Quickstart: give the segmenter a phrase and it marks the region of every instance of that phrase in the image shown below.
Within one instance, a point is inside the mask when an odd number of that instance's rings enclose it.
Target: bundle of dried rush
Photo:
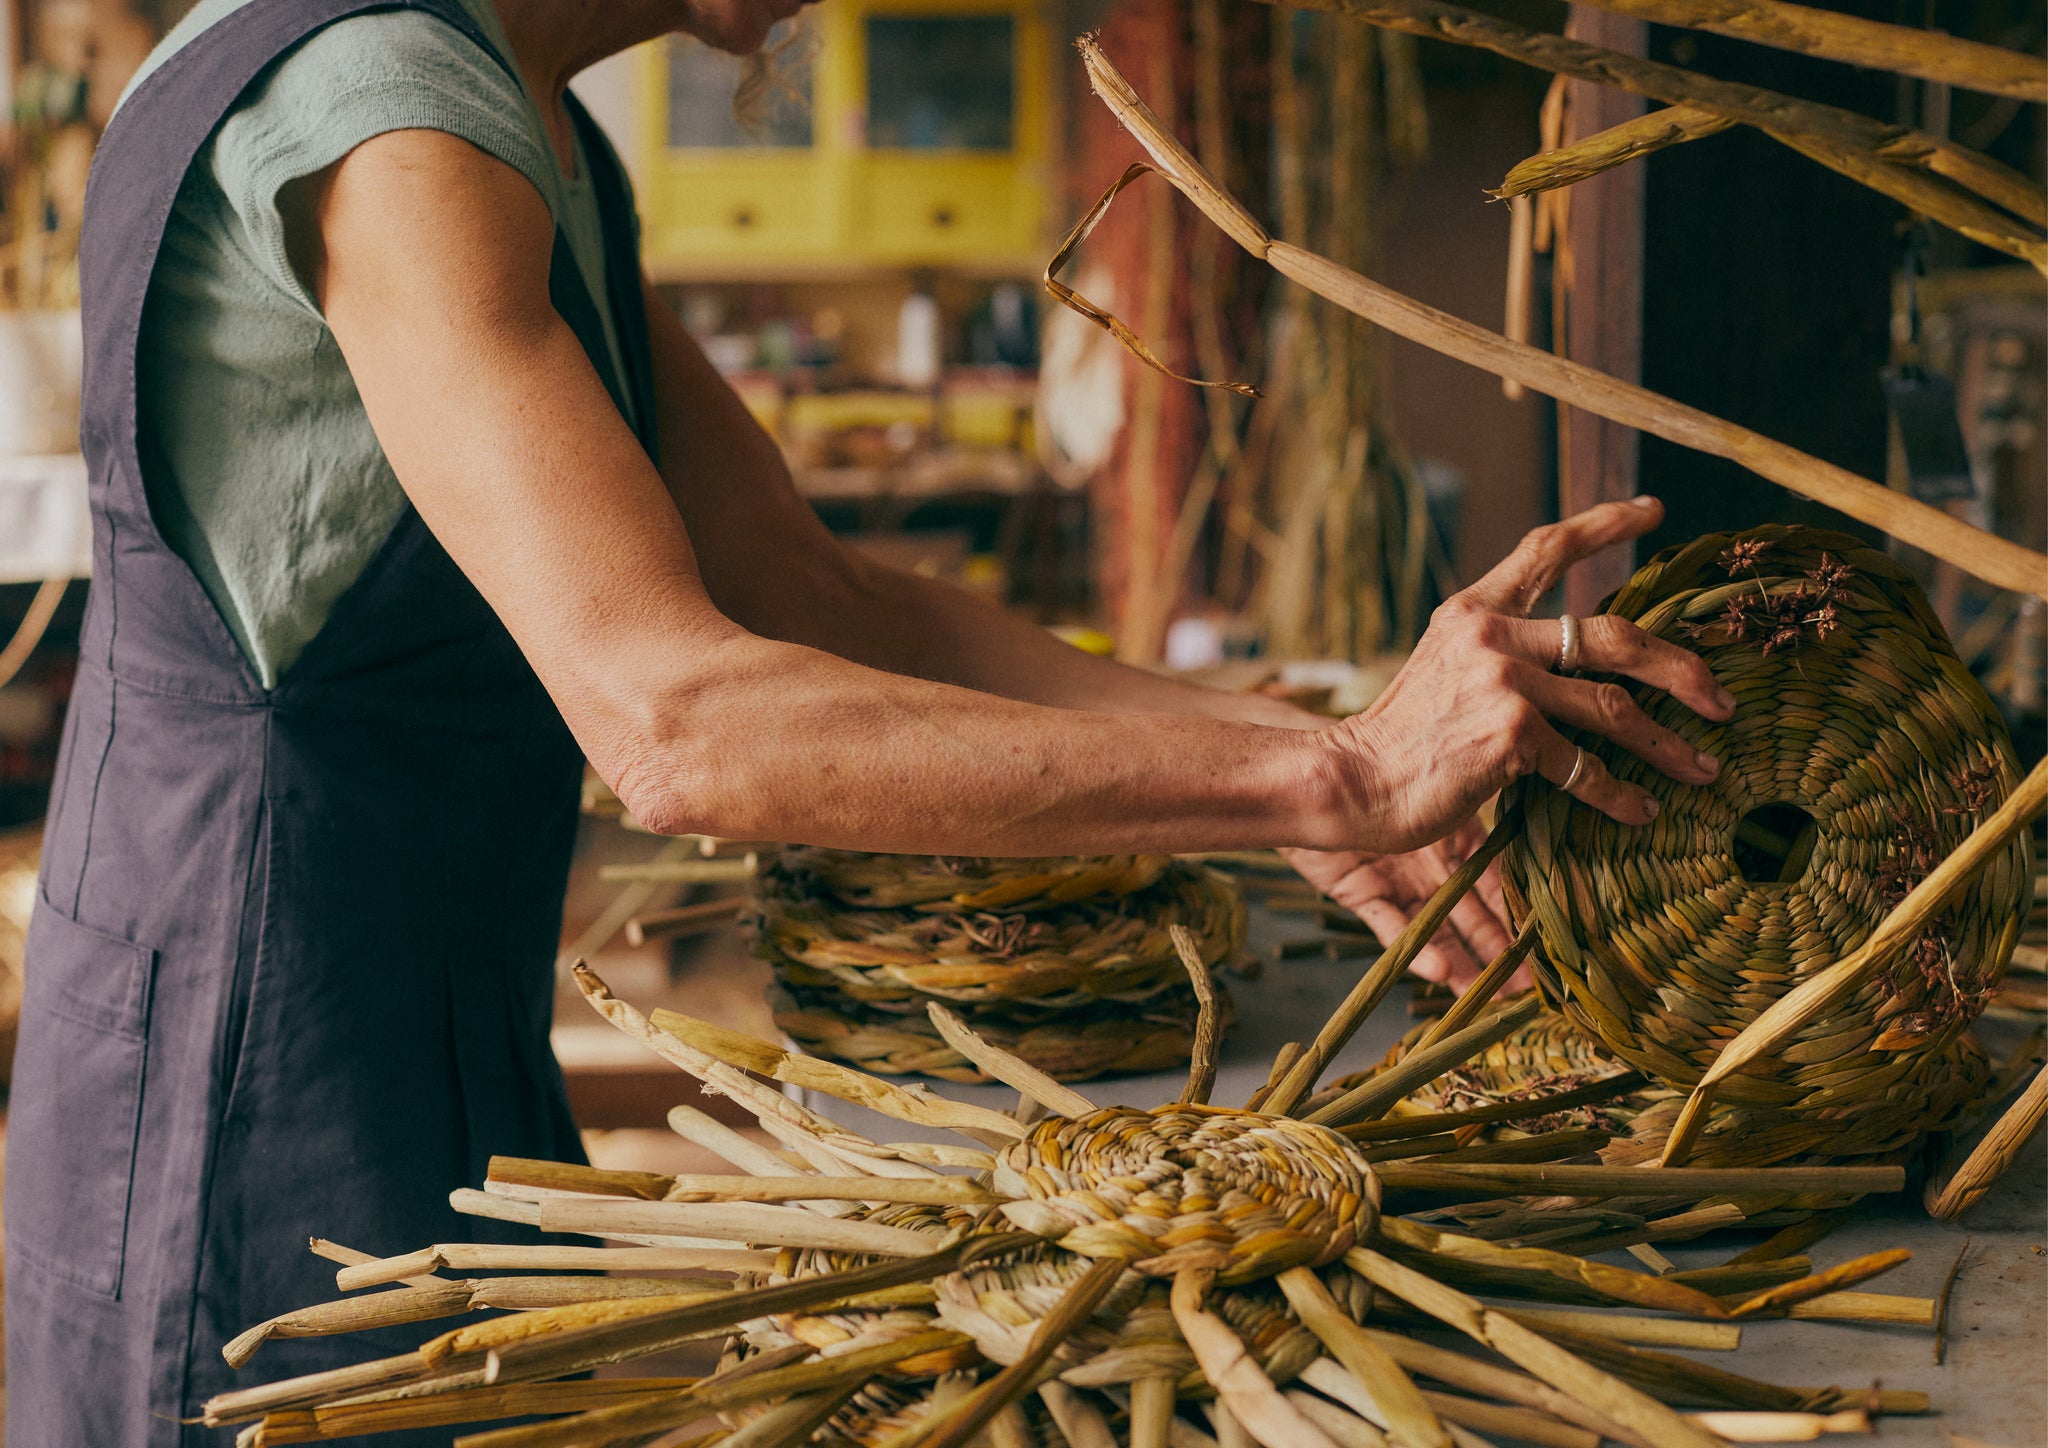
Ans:
[[[1871,1411],[1924,1412],[1924,1395],[1771,1386],[1631,1343],[1732,1348],[1746,1318],[1852,1311],[1870,1319],[1931,1321],[1843,1288],[1897,1264],[1905,1253],[1883,1253],[1816,1274],[1790,1254],[1665,1278],[1387,1216],[1382,1193],[1497,1197],[1530,1182],[1592,1202],[1683,1204],[1723,1225],[1749,1200],[1899,1190],[1904,1172],[1888,1166],[1741,1172],[1502,1164],[1455,1150],[1380,1168],[1353,1134],[1289,1117],[1204,1105],[1216,1042],[1206,1033],[1181,1102],[1149,1110],[1099,1107],[946,1020],[969,1058],[1027,1093],[1014,1117],[884,1081],[670,1013],[644,1018],[579,967],[585,995],[615,1025],[752,1112],[787,1156],[682,1110],[671,1123],[745,1173],[673,1177],[499,1159],[485,1191],[456,1194],[463,1211],[636,1244],[611,1250],[447,1244],[376,1262],[343,1252],[342,1289],[385,1288],[261,1324],[237,1343],[245,1359],[268,1337],[340,1332],[515,1306],[431,1339],[415,1352],[225,1395],[206,1405],[208,1424],[246,1423],[241,1448],[544,1414],[457,1440],[461,1448],[635,1443],[716,1418],[703,1443],[911,1445],[1121,1443],[1147,1448],[1254,1441],[1276,1448],[1390,1442],[1446,1448],[1482,1431],[1544,1444],[1691,1445],[1866,1428]],[[819,1116],[749,1071],[962,1137],[957,1145],[880,1143]],[[726,1341],[720,1368],[705,1377],[575,1381],[576,1374],[706,1338]],[[1457,1283],[1601,1311],[1487,1308]],[[1461,1332],[1488,1355],[1471,1356],[1415,1340],[1416,1325]],[[555,1274],[448,1280],[441,1271]],[[643,1276],[564,1276],[603,1265]],[[1479,1109],[1541,1113],[1541,1100]]]

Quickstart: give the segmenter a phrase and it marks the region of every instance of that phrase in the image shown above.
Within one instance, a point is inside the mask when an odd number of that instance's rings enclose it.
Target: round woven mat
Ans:
[[[1139,1005],[1112,1004],[1059,1013],[969,1012],[965,1022],[983,1038],[1061,1081],[1080,1082],[1109,1073],[1132,1074],[1164,1070],[1185,1064],[1193,1052],[1198,1005],[1190,986],[1161,992]],[[808,1051],[887,1075],[924,1075],[966,1083],[983,1083],[991,1079],[947,1044],[922,1012],[875,1009],[830,992],[809,991],[784,980],[768,992],[775,1025]],[[1223,1026],[1234,1018],[1230,993],[1220,980],[1216,987]]]
[[[1153,885],[1171,864],[1171,856],[1153,855],[1035,858],[961,857],[878,854],[810,847],[788,847],[780,852],[779,869],[790,877],[809,877],[817,889],[849,905],[873,909],[913,908],[940,911],[1026,911],[1121,897]]]
[[[1367,1237],[1377,1217],[1379,1188],[1370,1166],[1348,1141],[1326,1128],[1295,1120],[1207,1106],[1173,1105],[1150,1110],[1107,1108],[1078,1118],[1047,1118],[999,1156],[992,1188],[1002,1194],[1029,1194],[1001,1209],[1012,1223],[1082,1257],[1123,1257],[1142,1275],[1167,1278],[1186,1266],[1213,1269],[1224,1286],[1269,1277],[1297,1265],[1324,1266]]]
[[[1245,910],[1234,886],[1212,871],[1175,862],[1147,890],[1106,902],[1068,905],[1031,913],[851,909],[813,888],[812,877],[773,867],[759,881],[758,931],[761,951],[790,984],[810,991],[831,988],[850,1000],[922,1014],[928,998],[979,1006],[1028,1003],[1045,1010],[1070,1010],[1112,1002],[1135,1003],[1187,984],[1187,974],[1172,944],[1168,928],[1181,923],[1193,933],[1204,961],[1213,967],[1238,949],[1244,936]]]
[[[1650,717],[1722,760],[1721,776],[1703,788],[1679,784],[1595,736],[1577,740],[1619,777],[1652,791],[1662,808],[1649,828],[1622,827],[1537,778],[1509,792],[1526,828],[1502,858],[1507,897],[1518,920],[1535,913],[1542,945],[1536,976],[1547,997],[1621,1059],[1672,1085],[1691,1087],[1726,1043],[1794,985],[1854,950],[1892,907],[2006,797],[2019,778],[2006,732],[1988,698],[1956,658],[1920,592],[1900,564],[1845,535],[1774,526],[1739,535],[1712,535],[1655,558],[1604,606],[1657,636],[1699,652],[1739,703],[1732,722],[1714,725],[1655,689],[1629,685]],[[2032,869],[2024,835],[1997,854],[1977,881],[1899,957],[1776,1054],[1722,1087],[1720,1136],[1753,1165],[1809,1151],[1845,1157],[1892,1149],[1935,1126],[1983,1087],[1982,1059],[1964,1034],[2005,968],[2021,925]]]

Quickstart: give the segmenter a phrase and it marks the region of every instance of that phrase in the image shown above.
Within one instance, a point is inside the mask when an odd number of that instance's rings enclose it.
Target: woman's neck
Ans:
[[[676,0],[492,0],[511,47],[515,64],[544,111],[556,111],[570,80],[588,66],[676,28]]]

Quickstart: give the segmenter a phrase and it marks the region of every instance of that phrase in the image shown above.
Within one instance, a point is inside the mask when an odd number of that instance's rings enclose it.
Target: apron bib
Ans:
[[[501,1226],[451,1212],[447,1193],[480,1180],[491,1153],[582,1159],[548,1036],[560,911],[576,820],[580,751],[508,632],[410,508],[278,687],[264,691],[195,576],[155,528],[144,479],[153,453],[137,432],[136,353],[150,274],[178,188],[193,158],[252,80],[316,29],[360,12],[403,8],[431,13],[495,54],[456,0],[252,0],[186,45],[127,99],[102,141],[89,186],[81,261],[86,357],[81,433],[91,484],[95,571],[46,837],[13,1085],[5,1183],[8,1442],[27,1448],[184,1448],[228,1442],[232,1431],[180,1426],[213,1393],[410,1349],[445,1322],[363,1338],[272,1341],[238,1374],[220,1356],[223,1342],[266,1317],[336,1297],[334,1266],[307,1252],[311,1235],[383,1256],[443,1241],[490,1240]],[[609,305],[626,366],[615,376],[595,302],[558,230],[551,274],[552,299],[653,452],[651,378],[628,185],[592,123],[571,98],[605,227]],[[445,1432],[380,1437],[397,1448],[448,1442]]]

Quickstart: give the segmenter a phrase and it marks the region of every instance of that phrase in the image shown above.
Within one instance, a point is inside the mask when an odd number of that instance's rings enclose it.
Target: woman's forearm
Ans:
[[[905,852],[1032,855],[1357,844],[1343,824],[1358,762],[1330,751],[1313,735],[1197,715],[1119,714],[1058,709],[864,667],[820,651],[732,631],[668,685],[640,685],[607,738],[584,743],[637,818],[663,833],[695,832]]]
[[[1120,714],[1166,714],[1227,719],[1295,729],[1318,727],[1324,720],[1276,699],[1211,689],[1102,658],[1069,645],[1045,629],[951,584],[876,565],[861,564],[831,574],[832,583],[807,599],[797,624],[801,641],[875,668],[1058,708]]]

